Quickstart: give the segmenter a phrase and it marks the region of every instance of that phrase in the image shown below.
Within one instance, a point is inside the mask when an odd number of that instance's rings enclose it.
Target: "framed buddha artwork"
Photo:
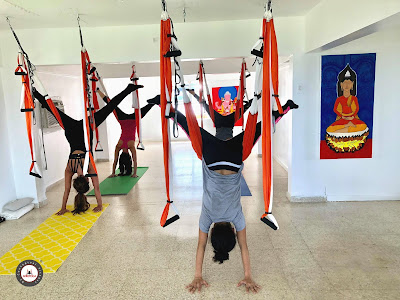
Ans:
[[[322,56],[321,91],[321,124],[320,147],[320,159],[326,159],[355,158],[372,158],[373,121],[374,101],[375,71],[376,54],[352,54],[350,55],[336,55]]]

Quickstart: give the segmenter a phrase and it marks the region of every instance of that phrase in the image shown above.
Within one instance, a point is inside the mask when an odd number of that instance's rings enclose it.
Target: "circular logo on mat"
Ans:
[[[33,260],[25,260],[19,264],[16,270],[16,277],[17,279],[22,285],[27,286],[35,286],[41,281],[43,277],[43,270],[40,264],[37,262]]]

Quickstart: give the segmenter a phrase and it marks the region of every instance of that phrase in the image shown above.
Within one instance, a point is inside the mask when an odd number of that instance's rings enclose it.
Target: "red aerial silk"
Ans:
[[[244,114],[244,109],[243,100],[245,96],[245,89],[246,73],[247,67],[245,61],[243,60],[241,68],[240,79],[239,90],[239,94],[238,101],[236,105],[235,116],[235,124]]]
[[[266,217],[267,213],[271,213],[272,207],[271,191],[272,181],[272,158],[271,125],[271,91],[270,86],[272,80],[272,84],[274,91],[274,95],[279,112],[283,113],[278,94],[278,88],[279,84],[278,77],[278,58],[276,37],[272,18],[269,22],[264,17],[263,22],[263,36],[264,40],[263,57],[263,66],[262,109],[262,153],[263,175],[263,190],[265,210],[265,214],[263,214],[262,218]]]
[[[31,157],[32,160],[29,172],[32,175],[40,178],[41,176],[40,175],[33,172],[32,172],[34,168],[36,162],[34,156],[33,134],[32,133],[32,116],[34,108],[33,99],[31,93],[29,80],[29,76],[28,75],[24,75],[20,77],[22,77],[22,81],[24,92],[24,98],[25,114],[27,129],[28,141],[29,141]]]
[[[133,108],[135,108],[135,114],[136,128],[138,139],[138,146],[142,144],[141,127],[141,117],[140,108],[139,95],[139,91],[137,90],[133,92],[136,93],[137,105],[138,106]],[[138,79],[136,75],[135,68],[135,66],[132,66],[132,74],[130,78],[133,84],[137,85],[138,83]]]
[[[258,113],[254,114],[250,113],[248,115],[245,131],[244,130],[243,144],[242,142],[243,147],[242,160],[245,161],[251,153],[252,149],[254,145],[254,141],[256,128],[258,116]]]
[[[186,116],[189,132],[189,134],[192,146],[197,155],[198,159],[202,159],[202,141],[200,129],[198,125],[196,117],[193,110],[191,102],[184,104],[185,108]]]
[[[30,148],[31,160],[31,165],[29,170],[29,174],[33,176],[41,178],[40,170],[37,170],[35,167],[36,159],[35,161],[34,146],[34,140],[32,130],[33,121],[34,101],[32,96],[30,80],[29,74],[29,70],[25,61],[23,54],[19,52],[17,62],[18,60],[18,66],[15,71],[15,75],[20,75],[22,80],[22,87],[23,91],[21,97],[23,97],[23,107],[20,108],[25,114],[26,123],[27,129],[28,140]]]
[[[203,61],[200,61],[199,66],[199,77],[200,93],[199,97],[201,108],[201,126],[203,129],[203,99],[204,91],[207,95],[207,97],[209,108],[210,116],[214,123],[214,109],[213,102],[209,93],[207,84],[205,76],[204,66],[202,62]]]
[[[169,171],[170,167],[169,163],[170,153],[169,121],[166,117],[166,112],[167,102],[171,102],[172,92],[172,80],[171,59],[163,56],[170,50],[171,37],[167,35],[171,35],[171,24],[170,18],[166,20],[161,20],[160,43],[160,84],[161,92],[160,96],[161,114],[162,132],[163,144],[164,164],[165,182],[166,186],[167,202],[160,221],[160,225],[163,226],[166,224],[169,212],[170,204],[171,204],[170,193]]]
[[[90,162],[91,162],[95,172],[97,175],[97,170],[91,150],[90,135],[91,130],[96,129],[95,126],[94,117],[91,106],[89,96],[88,73],[89,75],[88,69],[90,72],[91,65],[88,54],[86,50],[82,49],[81,52],[81,56],[82,78],[83,87],[84,101],[84,106],[86,114],[83,115],[84,120],[83,121],[85,128],[86,126],[87,140],[87,145],[88,147],[87,151],[89,155]],[[88,117],[87,112],[90,112]],[[99,135],[96,133],[96,137]],[[89,175],[95,175],[94,173]],[[88,125],[91,124],[91,126]]]

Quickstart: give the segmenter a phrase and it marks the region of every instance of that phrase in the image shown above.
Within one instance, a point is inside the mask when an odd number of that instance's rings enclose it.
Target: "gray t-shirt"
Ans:
[[[245,229],[245,221],[240,200],[241,198],[241,185],[240,183],[243,166],[239,169],[238,173],[229,175],[222,175],[209,169],[203,158],[202,162],[203,174],[203,194],[202,209],[199,222],[199,227],[202,232],[207,233],[212,223],[219,222],[233,222],[237,232]]]

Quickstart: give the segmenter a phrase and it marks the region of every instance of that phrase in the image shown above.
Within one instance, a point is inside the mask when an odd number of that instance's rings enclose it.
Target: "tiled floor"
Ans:
[[[159,226],[159,219],[166,200],[163,181],[162,153],[160,144],[147,144],[146,151],[138,153],[141,166],[150,166],[149,170],[127,196],[115,197],[103,197],[103,201],[111,204],[55,274],[46,274],[38,286],[27,288],[19,284],[13,276],[0,276],[0,299],[224,299],[400,299],[400,202],[308,203],[290,203],[285,197],[287,186],[287,175],[279,165],[274,166],[274,214],[282,228],[278,231],[272,230],[259,221],[263,208],[260,158],[253,154],[246,162],[244,174],[253,196],[241,198],[247,223],[248,241],[254,278],[263,288],[258,295],[247,295],[244,290],[235,286],[244,277],[238,247],[231,252],[231,260],[221,265],[213,263],[211,245],[207,247],[203,277],[209,282],[210,287],[195,295],[190,295],[183,287],[193,279],[195,253],[197,244],[198,220],[201,207],[201,165],[191,150],[189,143],[173,143],[175,173],[174,178],[175,194],[173,198],[182,215],[181,220],[164,229]],[[0,256],[6,252],[60,207],[64,183],[60,183],[47,193],[49,204],[41,209],[36,209],[18,221],[7,221],[0,225]],[[101,180],[109,174],[110,164],[101,162],[98,166]],[[73,203],[73,192],[69,203]]]

